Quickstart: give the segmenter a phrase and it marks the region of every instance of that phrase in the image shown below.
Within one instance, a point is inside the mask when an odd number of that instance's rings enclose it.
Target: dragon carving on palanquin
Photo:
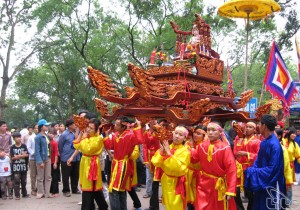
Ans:
[[[234,122],[232,125],[233,128],[237,134],[238,137],[240,138],[244,138],[245,136],[245,126],[241,123]]]
[[[248,102],[249,102],[253,95],[253,90],[248,90],[244,92],[243,92],[238,100],[236,104],[242,106],[240,107],[245,107]]]
[[[103,116],[107,116],[109,115],[109,111],[107,105],[108,104],[104,101],[98,98],[95,98],[95,102],[97,111],[99,111],[102,117]]]
[[[271,103],[267,103],[257,108],[256,111],[255,115],[257,120],[260,120],[262,116],[262,115],[267,114],[269,114],[271,109],[272,104]]]
[[[172,133],[175,129],[175,124],[171,123],[166,126],[162,126],[158,124],[154,125],[154,133],[161,143],[162,142],[166,140],[171,140],[172,138],[173,133]]]
[[[75,124],[77,128],[79,128],[80,131],[84,131],[87,127],[89,122],[89,120],[83,117],[81,117],[77,115],[73,114],[74,124]]]
[[[100,96],[106,96],[110,95],[116,97],[121,97],[121,94],[117,92],[117,89],[114,84],[111,84],[112,80],[110,79],[108,75],[105,74],[100,71],[93,69],[90,65],[88,68],[88,75],[92,85],[96,88]]]

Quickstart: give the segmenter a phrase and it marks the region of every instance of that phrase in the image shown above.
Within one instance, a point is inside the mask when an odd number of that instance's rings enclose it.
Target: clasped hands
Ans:
[[[165,155],[172,155],[170,150],[170,146],[168,141],[166,140],[165,140],[161,143],[160,144],[160,154]]]

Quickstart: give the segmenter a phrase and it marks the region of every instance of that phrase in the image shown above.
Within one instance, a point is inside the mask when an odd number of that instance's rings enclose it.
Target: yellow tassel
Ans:
[[[208,150],[208,154],[207,159],[210,163],[212,160],[213,151],[214,145],[213,144],[210,144]]]

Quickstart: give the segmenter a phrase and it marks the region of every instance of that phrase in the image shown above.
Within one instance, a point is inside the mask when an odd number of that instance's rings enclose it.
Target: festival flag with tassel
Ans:
[[[269,90],[273,97],[277,97],[278,99],[282,100],[284,108],[284,113],[285,115],[289,115],[289,106],[297,91],[295,84],[281,55],[274,41],[273,41],[267,68],[266,73],[264,80],[264,84],[266,85],[266,89]]]

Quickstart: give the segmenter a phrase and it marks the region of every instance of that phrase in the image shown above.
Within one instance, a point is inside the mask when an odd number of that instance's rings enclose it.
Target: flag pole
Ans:
[[[244,90],[245,92],[247,88],[248,72],[248,41],[249,37],[248,39],[249,35],[249,24],[250,16],[249,18],[250,13],[247,13],[247,18],[246,33],[246,50],[245,65],[244,81]]]
[[[265,85],[266,84],[262,83],[261,94],[260,93],[259,105],[257,106],[260,106],[262,101],[264,91],[265,87]]]
[[[300,44],[298,38],[297,34],[296,36],[295,34],[295,44],[297,56],[298,71],[298,78],[300,81]]]

